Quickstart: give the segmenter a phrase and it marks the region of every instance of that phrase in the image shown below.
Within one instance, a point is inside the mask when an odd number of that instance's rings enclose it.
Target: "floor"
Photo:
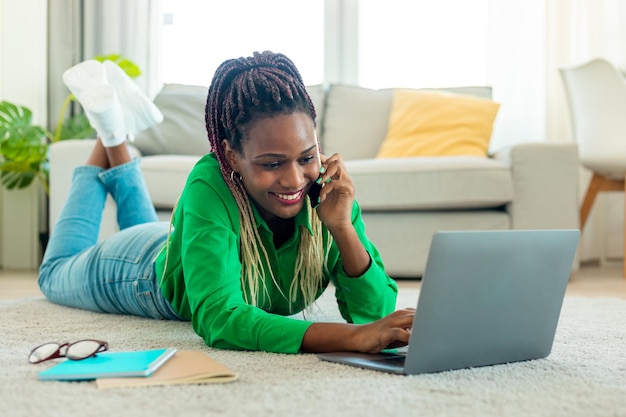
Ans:
[[[626,299],[626,279],[623,278],[621,265],[608,267],[600,267],[596,265],[585,265],[572,275],[567,291],[569,295],[588,296],[592,297],[599,296],[617,297]],[[0,300],[14,299],[41,294],[36,282],[36,272],[30,271],[12,271],[0,270]],[[409,288],[419,287],[419,281],[411,280],[398,280],[399,286]]]

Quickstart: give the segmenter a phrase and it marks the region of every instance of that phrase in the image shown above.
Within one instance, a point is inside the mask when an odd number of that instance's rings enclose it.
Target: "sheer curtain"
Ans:
[[[97,55],[119,53],[135,62],[142,71],[142,75],[135,80],[146,94],[154,97],[161,85],[159,58],[161,46],[161,39],[160,35],[162,19],[161,0],[92,0],[84,2],[84,43],[83,52],[84,58],[89,58]]]
[[[544,0],[527,0],[522,2],[514,0],[489,0],[488,15],[487,84],[493,86],[493,98],[501,104],[495,125],[490,150],[495,151],[518,143],[555,140],[547,135],[546,128],[547,122],[545,90],[546,82],[546,46],[545,42],[546,30],[544,26],[545,18]]]

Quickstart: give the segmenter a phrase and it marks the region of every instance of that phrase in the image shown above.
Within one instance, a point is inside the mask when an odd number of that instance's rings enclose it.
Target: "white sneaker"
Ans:
[[[126,131],[131,139],[135,134],[151,127],[163,121],[163,115],[156,105],[143,94],[139,88],[118,65],[111,61],[107,60],[103,64],[104,69],[108,82],[115,90],[122,108],[125,122]]]
[[[77,98],[83,108],[90,123],[97,133],[105,147],[110,147],[122,144],[127,139],[127,133],[120,103],[113,87],[107,84],[102,84],[89,89],[82,92]]]
[[[97,86],[102,85],[107,83],[107,77],[103,66],[101,62],[94,60],[86,60],[70,68],[64,72],[62,77],[65,84],[77,99],[85,91]]]
[[[70,68],[63,73],[63,81],[83,108],[91,125],[96,131],[104,146],[115,146],[124,142],[126,138],[126,129],[121,107],[114,88],[107,84],[107,77],[102,63],[95,60],[86,60]]]

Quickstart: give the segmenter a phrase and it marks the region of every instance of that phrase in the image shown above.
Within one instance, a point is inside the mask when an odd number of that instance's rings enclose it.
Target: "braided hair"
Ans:
[[[253,56],[227,60],[217,68],[208,93],[205,111],[205,121],[211,148],[219,162],[222,175],[237,203],[240,215],[241,233],[241,282],[246,302],[257,306],[261,292],[269,299],[266,280],[268,276],[286,299],[292,303],[301,302],[303,308],[312,305],[321,286],[323,274],[327,259],[323,247],[323,225],[315,213],[307,204],[313,235],[302,227],[293,280],[288,295],[282,292],[270,265],[268,254],[260,238],[247,192],[227,161],[222,141],[226,140],[234,151],[242,153],[242,142],[250,139],[247,133],[252,123],[257,120],[282,114],[305,113],[315,122],[316,113],[311,99],[307,92],[300,74],[292,61],[284,55],[266,51],[261,53],[255,52]],[[330,244],[331,234],[326,232],[327,245]]]

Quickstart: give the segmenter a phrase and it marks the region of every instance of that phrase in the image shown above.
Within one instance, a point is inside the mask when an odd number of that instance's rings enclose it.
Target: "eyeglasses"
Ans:
[[[108,350],[108,342],[90,339],[86,339],[70,343],[64,343],[62,344],[54,342],[41,345],[33,349],[29,355],[28,360],[31,364],[35,364],[54,359],[64,357],[70,360],[82,360],[94,356],[98,353],[103,352]]]

